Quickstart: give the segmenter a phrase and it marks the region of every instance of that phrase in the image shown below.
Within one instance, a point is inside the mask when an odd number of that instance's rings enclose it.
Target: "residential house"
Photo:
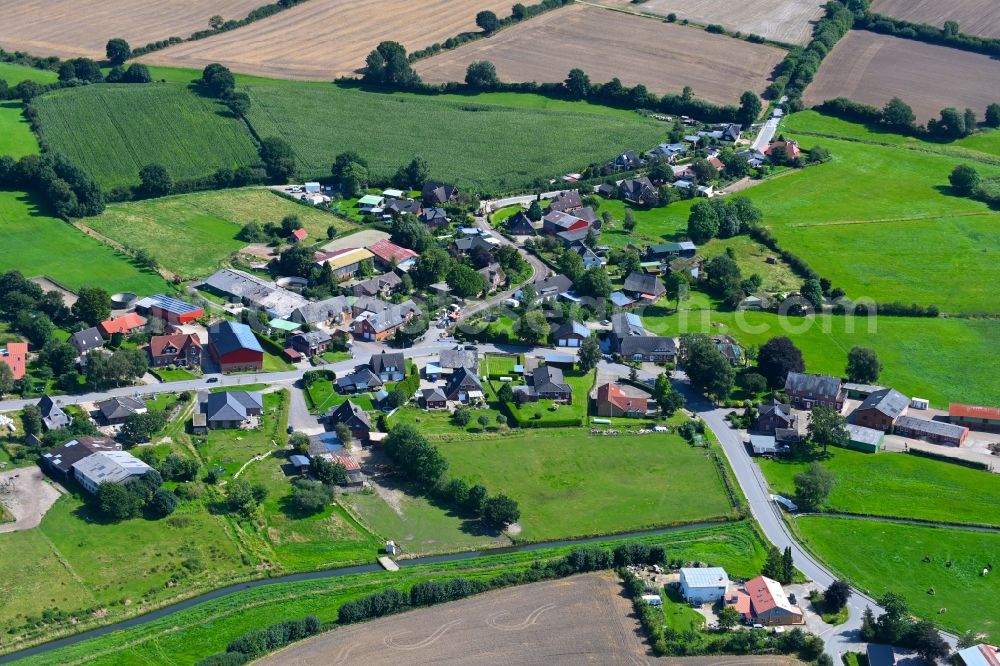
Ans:
[[[23,342],[10,342],[2,349],[0,349],[0,363],[7,365],[10,369],[14,380],[20,379],[25,376],[26,371],[28,351],[28,344]]]
[[[759,576],[744,583],[744,589],[749,596],[754,619],[756,623],[769,626],[800,624],[804,623],[802,610],[791,604],[780,583],[764,576]]]
[[[788,159],[793,160],[801,157],[802,152],[797,142],[793,140],[780,139],[769,144],[763,152],[770,157],[775,150],[775,149],[782,148],[784,149],[787,155]]]
[[[648,392],[627,384],[609,382],[598,387],[596,395],[595,404],[597,415],[603,417],[617,417],[640,418],[654,415],[656,411],[656,405]]]
[[[301,324],[324,326],[339,325],[348,322],[352,316],[352,305],[353,299],[349,299],[343,296],[336,296],[316,302],[311,302],[301,306],[292,311],[290,316],[291,320]]]
[[[843,409],[845,397],[841,379],[826,375],[789,372],[785,384],[785,390],[793,405],[800,408],[810,410],[815,406],[821,406],[835,409],[839,414]]]
[[[83,459],[100,451],[115,451],[121,449],[120,445],[108,437],[77,437],[41,455],[41,466],[59,481],[65,482],[73,479],[73,465]]]
[[[387,353],[383,350],[381,353],[372,355],[370,359],[369,366],[376,375],[384,382],[396,382],[405,379],[406,373],[406,369],[404,356],[402,352]]]
[[[82,357],[94,350],[102,348],[104,344],[104,339],[97,327],[91,327],[72,334],[68,340],[69,344],[75,348]]]
[[[745,357],[743,349],[735,339],[727,335],[712,335],[711,339],[716,348],[730,363],[733,367],[738,367],[744,364]]]
[[[263,349],[250,327],[244,324],[226,320],[212,325],[209,329],[209,350],[212,357],[219,365],[222,372],[256,370],[263,369]]]
[[[618,155],[612,162],[612,167],[617,171],[624,171],[637,169],[642,166],[645,162],[644,160],[637,156],[635,152],[630,150]]]
[[[417,311],[415,304],[411,300],[402,304],[390,306],[378,312],[366,311],[356,317],[353,326],[354,334],[358,339],[380,342],[392,336],[403,326],[409,322]]]
[[[537,302],[543,303],[556,300],[562,294],[571,290],[573,285],[571,280],[565,276],[561,275],[554,275],[546,279],[537,281],[532,285],[536,293]],[[515,294],[515,298],[522,299],[520,290]]]
[[[322,418],[331,430],[338,424],[343,424],[349,428],[353,438],[363,443],[368,442],[370,438],[372,427],[370,418],[365,411],[348,399],[339,406],[328,411]]]
[[[322,267],[327,264],[335,276],[340,279],[355,275],[361,268],[362,263],[374,259],[375,254],[365,248],[344,248],[333,251],[317,253],[315,257],[316,266]]]
[[[637,314],[621,312],[613,315],[611,319],[612,325],[612,329],[609,338],[611,351],[620,353],[621,341],[632,337],[649,336],[642,324],[641,318]]]
[[[740,139],[741,131],[741,125],[734,123],[729,123],[722,130],[721,140],[725,142],[735,142]]]
[[[663,262],[675,257],[694,257],[698,248],[692,241],[682,241],[659,244],[655,244],[648,246],[643,256],[645,261],[658,261]]]
[[[525,211],[520,211],[507,219],[505,224],[507,231],[513,235],[520,235],[533,236],[536,230],[534,224],[530,219]]]
[[[292,231],[289,237],[289,243],[299,243],[305,240],[308,236],[308,232],[304,228],[299,228]]]
[[[447,397],[442,389],[436,387],[422,390],[421,396],[423,404],[426,409],[443,409],[447,407]]]
[[[452,374],[459,368],[466,368],[474,374],[478,375],[479,371],[478,351],[474,349],[467,349],[463,346],[458,346],[453,349],[443,349],[439,354],[439,363],[437,364],[440,370],[441,374],[448,375]]]
[[[749,436],[749,442],[753,455],[763,457],[774,457],[779,453],[779,449],[775,435],[766,435],[752,432]]]
[[[450,222],[445,209],[435,206],[424,208],[419,216],[422,223],[431,228],[440,228],[447,227]]]
[[[294,335],[289,339],[289,343],[292,349],[306,356],[312,356],[324,353],[330,348],[333,340],[330,334],[321,330],[314,330],[305,333],[301,333]]]
[[[172,324],[189,324],[205,316],[204,308],[161,294],[157,294],[138,300],[135,306],[137,311],[166,321]]]
[[[73,475],[83,488],[92,494],[96,494],[101,483],[125,484],[144,475],[152,469],[151,467],[128,452],[116,450],[100,450],[72,464]]]
[[[1000,408],[956,403],[949,403],[949,421],[953,424],[966,427],[973,430],[992,432],[1000,432]]]
[[[358,206],[361,212],[374,215],[380,213],[384,210],[385,202],[385,197],[378,195],[370,194],[361,197],[358,201]]]
[[[44,426],[46,430],[57,430],[65,428],[70,425],[71,419],[53,399],[49,395],[44,395],[37,404]]]
[[[617,191],[617,189],[615,185],[608,183],[604,183],[596,187],[595,191],[598,195],[606,199],[610,199],[614,197]]]
[[[438,183],[429,181],[424,184],[422,191],[422,200],[425,206],[440,206],[457,201],[459,194],[458,188],[453,185]]]
[[[735,154],[746,159],[749,165],[754,168],[757,168],[763,165],[767,161],[767,156],[762,151],[752,148],[739,151]]]
[[[394,217],[405,214],[419,215],[422,211],[421,202],[410,199],[398,198],[391,198],[386,200],[384,207],[384,212]]]
[[[680,571],[680,586],[682,597],[692,605],[699,605],[715,602],[726,598],[730,582],[727,572],[722,568],[716,567],[694,568],[682,567]]]
[[[677,354],[677,348],[675,340],[671,337],[646,335],[629,337],[621,340],[618,346],[619,352],[623,359],[631,360],[636,362],[665,363],[673,362]]]
[[[499,264],[493,263],[482,268],[477,271],[484,279],[487,285],[486,293],[497,291],[503,287],[506,281],[506,276]]]
[[[588,229],[591,225],[586,221],[570,213],[555,210],[545,215],[542,221],[542,232],[555,235],[560,232],[584,230]]]
[[[580,194],[578,190],[567,190],[556,195],[549,203],[545,209],[545,213],[549,213],[554,211],[563,212],[569,212],[583,207],[583,203]]]
[[[586,326],[579,322],[573,321],[569,321],[557,327],[552,333],[551,337],[556,347],[580,347],[585,339],[590,337],[590,331]]]
[[[687,152],[687,147],[682,143],[674,143],[668,144],[664,143],[659,145],[647,153],[648,157],[662,159],[670,163],[682,156]]]
[[[544,400],[550,400],[567,403],[572,402],[572,387],[565,380],[562,369],[547,364],[537,367],[529,376],[531,381],[529,385],[514,386],[515,401],[522,402]]]
[[[871,393],[859,406],[855,411],[853,415],[855,423],[861,426],[886,432],[890,431],[898,418],[906,414],[910,399],[894,389],[886,388]]]
[[[199,403],[200,413],[204,414],[208,429],[234,429],[239,428],[250,423],[252,417],[257,417],[261,415],[263,406],[263,395],[259,392],[237,391],[225,391],[221,392],[203,394],[205,400]]]
[[[379,377],[373,372],[369,366],[361,366],[351,373],[343,376],[337,379],[336,384],[337,391],[341,393],[354,393],[378,389],[382,387],[383,383]]]
[[[368,246],[367,249],[375,258],[376,262],[387,270],[391,270],[397,268],[404,271],[408,270],[419,256],[417,252],[400,246],[387,239],[382,239]]]
[[[894,428],[895,434],[929,441],[934,443],[962,447],[969,433],[968,427],[940,421],[923,419],[909,416],[902,416],[897,419]]]
[[[875,429],[854,424],[847,424],[848,438],[847,448],[867,453],[873,453],[877,452],[883,448],[885,433],[879,429]]]
[[[123,335],[127,335],[139,330],[145,325],[147,320],[143,317],[135,312],[131,312],[119,317],[114,317],[98,324],[98,328],[104,338],[109,339],[114,333],[119,333]]]
[[[369,279],[354,284],[351,288],[353,295],[375,297],[389,298],[391,294],[400,289],[402,285],[402,280],[399,275],[391,271],[381,275],[375,276]]]
[[[778,429],[795,429],[797,425],[797,417],[790,405],[771,398],[760,405],[755,425],[755,430],[772,433]]]
[[[119,425],[124,423],[127,418],[133,414],[144,414],[148,411],[145,403],[141,400],[127,396],[121,397],[114,397],[96,404],[97,408],[100,412],[104,421],[109,425]]]
[[[634,298],[652,303],[663,297],[666,293],[666,289],[664,283],[656,276],[635,271],[631,273],[626,277],[623,288],[623,291]]]
[[[449,400],[465,403],[481,401],[485,396],[485,392],[479,378],[467,368],[461,367],[455,369],[449,378],[445,387],[444,392]]]
[[[583,260],[585,270],[593,268],[602,268],[607,265],[606,259],[600,256],[587,246],[581,243],[572,249],[579,254]]]
[[[173,334],[150,337],[149,350],[152,367],[159,367],[174,365],[192,368],[201,368],[203,348],[197,334]]]
[[[624,201],[643,206],[653,205],[657,203],[659,199],[658,192],[651,182],[647,177],[638,177],[640,178],[625,179],[620,182],[618,186],[620,196]]]

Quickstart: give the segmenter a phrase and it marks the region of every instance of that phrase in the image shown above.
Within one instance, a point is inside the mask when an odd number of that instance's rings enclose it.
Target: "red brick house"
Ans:
[[[603,417],[620,417],[643,418],[656,411],[650,403],[650,395],[638,389],[615,383],[607,383],[598,388],[595,402],[597,414]]]
[[[228,321],[224,321],[210,327],[209,334],[209,351],[219,365],[222,372],[237,371],[260,370],[263,366],[263,349],[250,327],[244,324]]]
[[[835,409],[838,413],[843,410],[845,394],[841,380],[831,376],[793,372],[789,372],[785,384],[785,390],[793,405],[800,408],[809,410],[816,406],[821,406]]]
[[[859,406],[854,413],[854,421],[857,425],[882,431],[889,432],[895,424],[899,417],[906,414],[910,399],[894,389],[885,388],[871,393]]]
[[[116,333],[127,335],[145,326],[147,320],[139,314],[133,312],[124,315],[120,317],[114,318],[101,322],[97,327],[104,338],[109,338]]]
[[[192,334],[172,334],[174,335],[154,336],[150,339],[149,350],[152,367],[160,367],[170,365],[174,365],[197,368],[201,366],[203,348],[197,336]]]
[[[142,299],[136,303],[136,309],[153,317],[159,318],[173,324],[188,324],[205,316],[204,308],[161,294],[157,294]]]

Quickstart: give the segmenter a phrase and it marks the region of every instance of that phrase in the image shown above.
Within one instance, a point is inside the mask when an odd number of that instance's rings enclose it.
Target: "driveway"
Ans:
[[[324,428],[320,423],[317,417],[310,413],[305,399],[303,390],[298,386],[298,382],[288,385],[290,396],[289,414],[288,423],[295,431],[304,433],[311,436],[320,434],[324,432]]]
[[[15,523],[0,523],[0,533],[31,529],[39,525],[44,515],[60,496],[60,492],[45,476],[38,466],[33,466],[6,471],[0,474],[0,500],[15,518]],[[7,493],[2,490],[11,479],[13,483],[13,493]]]

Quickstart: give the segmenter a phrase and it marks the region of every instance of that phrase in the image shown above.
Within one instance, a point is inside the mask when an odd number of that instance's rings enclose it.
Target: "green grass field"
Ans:
[[[731,510],[721,479],[704,449],[695,448],[673,435],[592,437],[579,430],[541,430],[488,441],[438,443],[451,465],[449,475],[484,484],[492,493],[505,492],[518,501],[521,509],[522,540],[539,540],[626,531],[727,516]]]
[[[16,159],[29,154],[37,154],[39,150],[38,142],[30,127],[22,114],[22,103],[15,101],[2,101],[0,105],[0,155],[8,155]]]
[[[869,593],[878,596],[890,591],[902,594],[908,602],[912,612],[957,633],[971,629],[985,633],[994,641],[1000,638],[1000,616],[987,610],[996,607],[995,600],[1000,593],[1000,578],[995,569],[986,577],[979,575],[987,565],[996,562],[996,554],[1000,548],[1000,534],[954,529],[924,527],[827,517],[804,517],[796,520],[796,527],[813,551],[847,579]]]
[[[283,432],[287,421],[287,412],[283,415],[281,411],[282,405],[287,411],[287,393],[283,403],[282,392],[264,394],[264,411],[261,427],[253,430],[233,429],[210,429],[204,444],[199,446],[199,452],[209,469],[220,467],[226,470],[226,476],[231,477],[242,465],[255,456],[274,451],[272,440],[276,432]],[[233,387],[228,390],[258,390],[249,387]]]
[[[102,287],[113,293],[126,290],[142,294],[162,292],[167,288],[165,281],[157,274],[135,267],[128,258],[96,240],[88,237],[63,221],[46,215],[34,195],[0,190],[0,228],[4,235],[4,251],[0,253],[0,271],[17,269],[27,276],[46,275],[73,290],[85,285]]]
[[[678,314],[667,314],[660,309],[647,308],[642,320],[649,330],[663,334],[678,334],[686,332],[728,333],[746,345],[761,345],[773,336],[788,335],[803,352],[808,371],[841,376],[845,371],[847,354],[854,345],[871,347],[876,350],[884,367],[879,383],[896,388],[907,395],[925,397],[936,406],[946,407],[949,401],[991,404],[1000,403],[1000,389],[993,366],[989,363],[1000,341],[1000,320],[906,318],[881,316],[873,319],[874,331],[869,330],[867,318],[824,316],[816,318],[781,318],[776,314],[755,312],[682,311]]]
[[[841,512],[918,519],[940,522],[984,524],[1000,526],[1000,476],[951,464],[899,453],[867,454],[844,449],[830,448],[831,457],[821,462],[836,476],[836,483],[828,501],[831,510]],[[806,468],[809,463],[775,460],[763,460],[761,466],[773,491],[788,496],[794,496],[794,476]]]
[[[582,426],[586,423],[588,404],[588,396],[594,382],[595,373],[576,370],[565,370],[564,379],[572,388],[573,400],[571,404],[561,404],[551,400],[541,400],[534,402],[525,402],[518,406],[516,402],[509,404],[509,408],[516,421],[522,424],[529,424],[533,422],[545,423],[547,421],[564,421],[568,419],[579,419]],[[491,382],[495,391],[499,388],[500,382]],[[541,418],[535,418],[539,413]]]
[[[113,204],[101,215],[87,220],[86,225],[117,242],[131,248],[147,250],[166,268],[186,278],[205,276],[219,267],[223,260],[247,244],[235,238],[242,226],[251,221],[279,224],[287,215],[297,215],[313,240],[326,239],[327,227],[335,226],[339,236],[357,229],[352,223],[314,208],[302,206],[260,187],[195,193],[137,202]]]
[[[45,138],[53,149],[63,153],[87,171],[105,188],[138,183],[138,171],[145,165],[154,163],[164,165],[175,179],[208,175],[220,168],[233,168],[254,164],[257,160],[256,148],[245,125],[230,117],[222,105],[196,95],[183,85],[169,84],[88,86],[57,91],[43,95],[34,101]]]
[[[16,84],[26,80],[30,80],[40,83],[51,83],[57,81],[58,77],[56,72],[49,70],[44,70],[26,66],[5,62],[0,62],[0,78],[5,80],[12,89]]]

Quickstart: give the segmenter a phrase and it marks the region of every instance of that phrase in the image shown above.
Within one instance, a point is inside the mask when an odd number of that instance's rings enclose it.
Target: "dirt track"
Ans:
[[[352,75],[365,65],[366,56],[383,40],[399,41],[410,51],[425,47],[466,31],[477,31],[475,16],[481,10],[492,10],[502,17],[510,15],[511,0],[419,0],[402,3],[397,0],[310,0],[289,10],[242,28],[195,42],[177,45],[145,57],[142,61],[158,64],[200,68],[212,62],[220,62],[238,72],[291,79],[330,80],[339,76]]]
[[[763,91],[774,68],[785,55],[781,49],[753,44],[691,28],[595,7],[576,4],[544,15],[503,31],[494,37],[478,41],[417,63],[417,72],[427,81],[433,83],[464,80],[466,68],[471,62],[485,60],[493,62],[502,81],[514,81],[562,82],[572,68],[581,68],[596,82],[606,82],[617,76],[626,87],[642,84],[654,93],[679,92],[686,85],[692,87],[696,96],[721,104],[735,104],[743,90]]]
[[[925,23],[942,27],[945,21],[953,20],[958,22],[963,33],[996,38],[1000,38],[1000,3],[993,0],[874,0],[871,8],[873,12],[918,23]]]
[[[173,36],[187,37],[196,31],[209,28],[208,19],[217,14],[226,19],[242,19],[253,9],[263,4],[262,0],[167,0],[159,2],[137,2],[129,0],[0,0],[0,46],[9,51],[21,50],[36,55],[104,57],[106,43],[110,38],[121,37],[127,40],[133,48]]]
[[[840,96],[880,107],[894,97],[899,97],[913,108],[918,123],[925,123],[946,107],[971,108],[982,118],[987,105],[997,101],[997,92],[1000,88],[1000,64],[988,56],[862,31],[850,31],[836,46],[823,63],[814,81],[806,90],[804,101],[807,106]]]
[[[791,44],[805,44],[810,40],[814,22],[823,15],[822,0],[747,0],[737,3],[727,0],[650,0],[639,5],[632,4],[630,0],[588,0],[595,4],[616,7],[664,16],[675,13],[679,21],[685,19],[704,25],[719,24],[730,30],[756,34],[773,40]]]

